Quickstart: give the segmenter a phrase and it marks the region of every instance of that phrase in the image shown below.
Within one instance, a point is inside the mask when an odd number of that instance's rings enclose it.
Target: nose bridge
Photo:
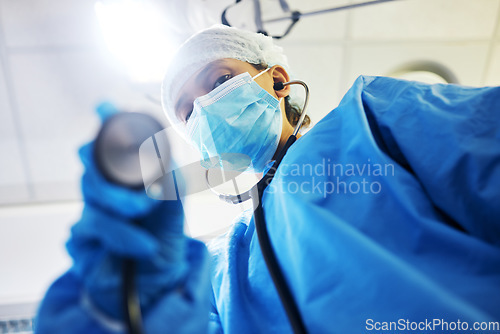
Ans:
[[[208,92],[202,85],[198,84],[196,80],[190,80],[182,87],[180,92],[177,97],[177,101],[174,106],[176,115],[179,115],[183,109],[190,108],[194,108],[194,101],[198,98],[202,96],[207,94]]]
[[[192,94],[192,98],[191,102],[194,102],[196,99],[209,93],[206,89],[200,86],[196,87]]]

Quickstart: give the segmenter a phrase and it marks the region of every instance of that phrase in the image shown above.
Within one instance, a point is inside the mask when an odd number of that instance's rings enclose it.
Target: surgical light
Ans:
[[[146,1],[126,0],[116,1],[98,1],[95,5],[95,11],[105,40],[109,49],[113,54],[125,67],[132,80],[140,82],[150,82],[161,81],[174,48],[168,37],[168,31],[164,18],[160,15],[160,11],[151,3]]]

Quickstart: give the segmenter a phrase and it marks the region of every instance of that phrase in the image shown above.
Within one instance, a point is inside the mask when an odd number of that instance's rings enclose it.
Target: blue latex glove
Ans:
[[[183,261],[185,254],[185,237],[183,233],[183,221],[184,217],[181,201],[159,201],[149,198],[143,190],[130,190],[110,183],[100,174],[93,160],[93,143],[83,146],[80,150],[80,157],[85,166],[85,173],[82,180],[82,189],[85,205],[80,222],[72,228],[72,236],[67,245],[68,251],[75,261],[73,269],[81,277],[85,277],[87,289],[98,306],[114,317],[120,317],[121,309],[117,309],[115,305],[120,304],[121,296],[119,291],[110,290],[108,287],[120,284],[121,257],[140,259],[139,273],[143,272],[148,273],[148,281],[138,287],[141,292],[141,300],[146,305],[161,289],[170,288],[186,275],[187,266]],[[98,259],[101,265],[94,265]]]
[[[86,169],[82,179],[82,191],[85,204],[80,221],[73,226],[67,248],[74,261],[73,267],[50,288],[40,309],[37,329],[39,333],[54,333],[56,327],[65,332],[65,325],[80,328],[82,333],[92,328],[92,332],[106,332],[113,329],[124,329],[123,299],[121,293],[122,279],[121,274],[124,257],[136,259],[136,282],[143,314],[144,325],[149,334],[176,328],[174,332],[191,332],[188,328],[206,331],[209,311],[209,279],[207,253],[204,244],[184,236],[183,231],[184,216],[181,201],[160,201],[149,198],[144,189],[132,190],[111,183],[104,178],[95,164],[93,152],[93,141],[79,149],[79,155]],[[108,104],[99,106],[98,111],[103,120],[113,114],[113,107]],[[186,322],[193,318],[198,320],[188,326]],[[80,292],[75,293],[76,286]],[[171,319],[168,323],[163,321]]]

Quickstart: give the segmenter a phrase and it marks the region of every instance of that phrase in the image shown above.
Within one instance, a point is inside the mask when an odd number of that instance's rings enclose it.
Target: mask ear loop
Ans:
[[[221,200],[231,204],[239,204],[248,200],[252,198],[252,193],[253,187],[249,190],[243,193],[236,195],[221,193],[217,192],[210,184],[209,179],[209,171],[207,168],[205,175],[206,183],[208,188]],[[306,115],[306,109],[308,105],[309,93],[309,89],[306,83],[297,79],[293,81],[285,82],[278,82],[274,84],[273,88],[276,90],[282,90],[285,86],[294,84],[298,84],[304,87],[305,91],[305,99],[301,115],[297,124],[293,132],[292,136],[294,136],[295,138],[301,127]],[[261,75],[266,72],[269,68],[268,69],[259,73],[255,78]],[[233,184],[235,181],[233,178]]]
[[[265,73],[271,69],[269,66],[268,68],[263,71],[262,71],[253,77],[252,76],[252,80],[258,79],[257,78]]]

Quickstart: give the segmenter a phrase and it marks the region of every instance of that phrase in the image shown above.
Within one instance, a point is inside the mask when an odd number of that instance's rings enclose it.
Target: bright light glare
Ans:
[[[127,0],[97,2],[94,7],[105,39],[110,50],[127,69],[133,80],[144,82],[161,81],[173,51],[173,45],[168,41],[167,30],[158,9],[145,1]]]
[[[432,84],[443,83],[448,83],[443,77],[433,72],[427,71],[409,71],[411,72],[402,73],[396,76],[399,78],[407,80],[416,81]]]

